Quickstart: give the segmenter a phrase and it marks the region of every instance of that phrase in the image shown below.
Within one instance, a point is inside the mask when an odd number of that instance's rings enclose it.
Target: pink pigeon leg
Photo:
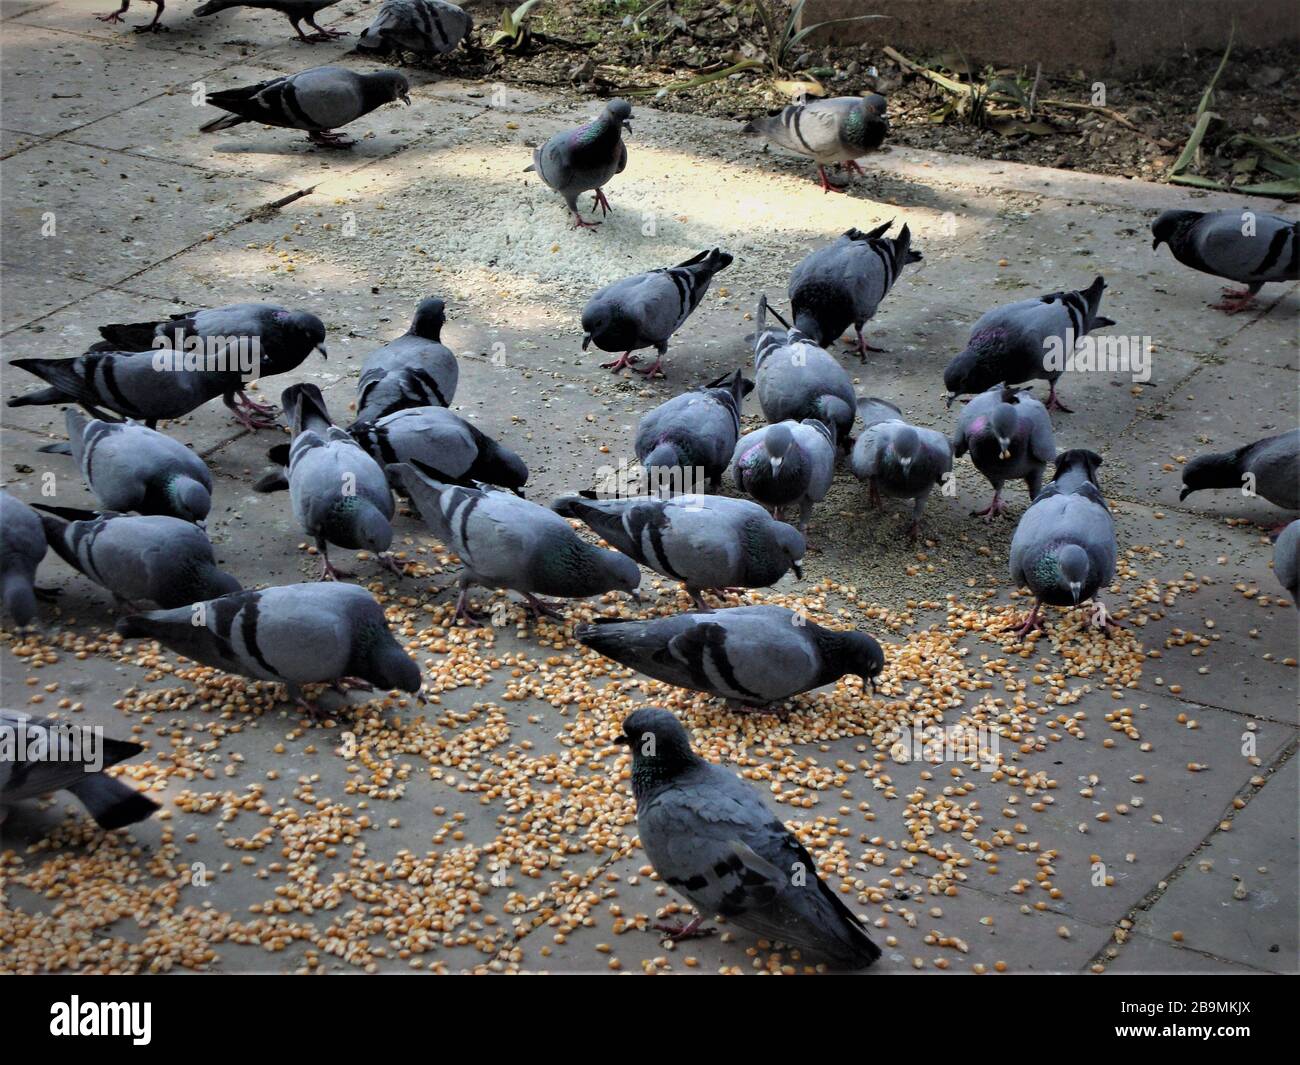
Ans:
[[[353,147],[356,142],[345,135],[331,130],[321,130],[308,132],[308,138],[314,145],[332,149],[347,149]]]
[[[1026,636],[1031,632],[1036,630],[1045,631],[1045,627],[1042,620],[1040,613],[1041,604],[1036,601],[1032,611],[1026,619],[1015,631],[1015,635],[1022,638]]]
[[[593,207],[593,213],[597,206],[602,210],[602,216],[607,215],[612,209],[601,188],[597,188],[594,192],[595,200]]]
[[[832,192],[843,193],[845,190],[830,183],[829,179],[824,167],[818,163],[818,170],[820,175],[821,183],[824,192]]]
[[[1005,513],[1007,506],[1001,497],[1000,490],[995,490],[993,498],[990,504],[982,510],[972,511],[972,516],[977,516],[982,517],[987,521],[991,521],[993,517]]]
[[[130,0],[122,0],[121,7],[116,11],[101,15],[95,16],[97,20],[112,24],[121,23],[123,14],[129,10]]]
[[[1241,289],[1223,288],[1222,293],[1223,299],[1217,303],[1210,304],[1210,308],[1220,310],[1228,314],[1234,314],[1246,309],[1255,302],[1256,296],[1250,289]]]
[[[703,917],[698,915],[685,924],[666,922],[657,922],[653,925],[653,929],[667,934],[669,938],[675,942],[695,938],[701,938],[716,934],[717,928],[703,926]]]
[[[637,366],[632,366],[633,372],[649,377],[657,376],[662,377],[666,376],[662,367],[662,355],[646,368],[642,368]]]
[[[616,360],[600,364],[602,368],[609,369],[612,373],[616,373],[625,368],[633,369],[639,358],[630,352],[626,352]]]
[[[1063,413],[1074,413],[1072,409],[1065,406],[1056,394],[1055,385],[1055,380],[1049,383],[1049,394],[1047,402],[1045,405],[1048,411],[1057,410]]]

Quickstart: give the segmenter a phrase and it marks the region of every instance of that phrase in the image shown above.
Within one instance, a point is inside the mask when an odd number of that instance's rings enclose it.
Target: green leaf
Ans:
[[[1232,191],[1256,195],[1282,197],[1300,196],[1300,179],[1290,179],[1277,181],[1238,186]]]
[[[1192,161],[1212,121],[1219,117],[1213,113],[1208,111],[1199,114],[1197,123],[1182,152],[1171,168],[1169,175],[1170,180],[1176,175],[1181,173]]]

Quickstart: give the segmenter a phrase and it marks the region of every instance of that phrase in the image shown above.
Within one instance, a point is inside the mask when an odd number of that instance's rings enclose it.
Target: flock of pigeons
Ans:
[[[272,467],[254,486],[261,492],[287,491],[295,518],[320,549],[323,581],[249,590],[217,566],[203,523],[211,507],[212,478],[200,456],[156,428],[219,398],[249,430],[278,426],[276,408],[247,396],[248,369],[180,358],[205,343],[251,342],[260,379],[294,371],[327,337],[318,317],[271,304],[241,304],[100,329],[103,341],[76,358],[13,360],[47,384],[8,405],[65,405],[68,442],[43,449],[71,456],[101,508],[93,512],[24,503],[0,489],[0,577],[5,612],[21,626],[36,616],[35,574],[48,548],[114,596],[118,630],[233,674],[281,683],[305,707],[304,684],[420,692],[421,671],[390,632],[382,607],[366,589],[340,582],[328,547],[369,550],[389,569],[396,493],[407,496],[438,541],[462,560],[456,619],[472,621],[471,586],[515,590],[536,615],[556,613],[542,597],[572,599],[638,589],[642,566],[682,583],[697,609],[651,620],[602,619],[575,627],[579,642],[652,678],[748,706],[766,706],[854,674],[873,688],[885,655],[869,634],[825,629],[775,604],[711,609],[704,594],[770,586],[790,571],[801,577],[809,517],[843,456],[877,506],[884,496],[912,501],[911,536],[917,536],[926,500],[965,453],[994,489],[985,520],[1004,512],[1003,485],[1024,479],[1031,499],[1010,543],[1010,575],[1036,599],[1019,633],[1042,627],[1041,605],[1082,606],[1114,579],[1117,551],[1114,521],[1097,479],[1101,456],[1085,448],[1056,452],[1051,412],[1065,410],[1043,352],[1114,323],[1099,314],[1105,282],[1015,302],[985,313],[943,375],[949,401],[970,394],[951,436],[909,423],[890,401],[858,395],[831,347],[851,325],[860,357],[871,350],[862,331],[907,265],[921,260],[906,225],[891,238],[889,222],[869,232],[851,230],[798,263],[789,279],[790,323],[759,300],[752,381],[740,370],[668,400],[641,418],[634,445],[652,492],[621,498],[580,491],[546,507],[523,497],[529,470],[520,456],[452,411],[458,376],[456,357],[441,341],[444,301],[422,300],[406,333],[368,355],[359,380],[356,421],[336,427],[316,385],[292,384],[279,397],[292,437],[269,452]],[[646,707],[629,716],[617,741],[631,747],[641,843],[663,880],[695,905],[701,917],[669,933],[693,936],[709,912],[846,969],[864,966],[880,955],[861,922],[818,876],[812,858],[748,785],[695,755],[682,725],[666,710]],[[606,367],[661,375],[668,343],[733,256],[715,247],[680,264],[629,277],[596,291],[582,312],[583,343],[619,355]],[[1152,231],[1186,266],[1247,285],[1220,307],[1240,311],[1265,282],[1300,278],[1297,226],[1275,215],[1165,211]],[[255,120],[305,129],[332,148],[343,118],[407,94],[402,76],[325,67],[210,98],[231,113],[206,129]],[[884,98],[813,100],[746,128],[814,159],[827,189],[825,165],[850,163],[884,137]],[[594,209],[609,210],[603,188],[629,161],[621,135],[632,108],[613,99],[596,120],[547,140],[529,168],[561,195],[580,226],[579,195],[592,191]],[[1223,454],[1200,455],[1184,467],[1184,493],[1251,483],[1262,498],[1300,510],[1300,428]],[[155,805],[123,784],[50,764],[0,764],[0,804],[68,786],[107,828],[141,820]],[[1300,523],[1292,521],[1276,542],[1275,572],[1296,598]],[[392,29],[405,15],[453,7],[437,0],[386,0],[375,23]],[[274,8],[313,27],[320,0],[269,0],[241,5]],[[768,424],[741,435],[741,404],[753,390]],[[48,731],[54,724],[6,715],[6,727]],[[1050,384],[1046,404],[1018,386],[1038,378]],[[744,498],[717,495],[728,469]],[[584,522],[610,550],[578,535],[568,519]],[[410,19],[391,47],[411,47]],[[648,347],[659,357],[642,369],[635,353]],[[240,4],[211,0],[200,15]],[[136,752],[122,743],[109,762]]]

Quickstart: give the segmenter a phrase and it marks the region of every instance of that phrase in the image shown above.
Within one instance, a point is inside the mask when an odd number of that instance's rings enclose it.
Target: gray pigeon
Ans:
[[[180,607],[206,598],[239,591],[239,581],[218,567],[211,543],[203,530],[190,522],[164,515],[120,515],[38,505],[48,545],[72,567],[110,592],[118,603],[129,606],[146,600],[167,608]]]
[[[156,355],[152,352],[119,352],[99,351],[68,358],[53,359],[33,358],[12,360],[9,365],[25,370],[45,380],[51,386],[31,393],[10,397],[6,404],[11,407],[78,404],[96,417],[107,418],[101,407],[154,428],[159,420],[180,418],[219,396],[236,394],[227,373],[202,370],[160,370],[155,367]]]
[[[391,523],[396,508],[384,470],[349,433],[332,425],[320,389],[313,384],[296,384],[285,390],[280,399],[285,410],[291,414],[293,437],[287,456],[287,471],[265,477],[254,486],[258,492],[288,488],[295,518],[303,529],[314,538],[322,560],[321,580],[336,580],[350,575],[335,568],[328,558],[328,545],[373,551],[384,565],[400,576],[403,572],[387,554],[393,535]],[[284,459],[282,446],[271,450],[273,459]]]
[[[1072,413],[1056,396],[1056,384],[1080,340],[1091,331],[1117,323],[1097,313],[1106,284],[1100,275],[1086,290],[1054,293],[1008,304],[985,313],[973,326],[966,348],[951,361],[943,373],[949,406],[958,395],[981,392],[1002,383],[1014,384],[1035,379],[1048,380],[1050,387],[1046,409]]]
[[[842,447],[849,447],[857,397],[847,371],[809,335],[796,326],[786,330],[766,326],[767,302],[763,295],[757,307],[755,345],[755,388],[763,414],[770,424],[790,420],[816,419],[833,428]]]
[[[662,358],[667,352],[668,341],[697,307],[715,274],[731,264],[734,256],[715,247],[671,268],[661,268],[619,280],[597,291],[583,309],[581,320],[584,331],[583,351],[593,342],[602,352],[624,352],[617,360],[601,365],[615,373],[627,366],[647,376],[662,374]],[[645,347],[654,347],[660,356],[648,369],[639,369],[631,352]]]
[[[1185,500],[1190,493],[1210,489],[1232,489],[1259,496],[1283,509],[1300,510],[1300,428],[1245,445],[1231,452],[1198,455],[1189,461],[1182,469],[1183,488],[1179,500]]]
[[[1056,460],[1056,477],[1036,497],[1020,519],[1011,542],[1009,568],[1011,579],[1032,592],[1036,600],[1032,612],[1016,632],[1020,637],[1044,626],[1039,613],[1043,603],[1067,608],[1095,599],[1094,625],[1113,625],[1096,595],[1114,579],[1117,553],[1114,520],[1095,480],[1095,468],[1102,463],[1099,455],[1082,449],[1063,452]]]
[[[1274,546],[1273,564],[1275,574],[1280,584],[1289,592],[1294,604],[1300,607],[1300,518],[1288,524],[1278,537]]]
[[[703,489],[696,482],[701,474],[713,491],[719,490],[723,473],[730,464],[740,429],[740,413],[744,397],[755,386],[738,370],[697,389],[675,396],[642,416],[636,429],[635,452],[652,484],[646,491],[657,495],[653,488],[670,486],[678,490]]]
[[[872,687],[884,664],[882,648],[871,636],[855,630],[829,630],[782,606],[760,605],[728,608],[710,612],[689,612],[645,621],[604,618],[575,627],[575,639],[604,656],[658,680],[687,689],[710,693],[750,706],[763,707],[835,682],[846,674],[855,674]]]
[[[1041,487],[1043,470],[1056,454],[1054,435],[1049,415],[1043,404],[1023,390],[1018,391],[1002,385],[996,385],[971,400],[961,412],[952,442],[953,456],[960,457],[969,451],[974,465],[993,485],[994,495],[989,507],[972,513],[990,520],[1008,509],[1000,494],[1007,480],[1025,479],[1031,501],[1036,498]]]
[[[561,194],[573,215],[576,227],[591,228],[601,223],[583,221],[576,200],[583,192],[594,191],[593,215],[598,206],[605,215],[611,209],[601,187],[626,168],[627,151],[622,139],[622,130],[631,120],[632,108],[624,99],[609,100],[599,118],[577,128],[557,133],[534,151],[533,162],[524,172],[536,171],[545,184]]]
[[[411,102],[407,79],[399,72],[388,70],[360,73],[336,66],[322,66],[248,86],[208,94],[205,102],[228,113],[200,127],[200,132],[217,132],[249,122],[305,131],[313,144],[329,148],[347,148],[356,143],[333,131],[388,103],[400,100],[409,106]]]
[[[747,434],[738,442],[733,458],[733,477],[741,490],[771,510],[779,521],[783,507],[797,504],[799,508],[798,529],[806,535],[808,521],[813,505],[826,497],[832,483],[836,454],[835,431],[820,421],[809,419],[802,422],[787,421],[763,427]]]
[[[919,535],[921,518],[929,495],[935,486],[942,484],[952,468],[952,445],[946,436],[936,430],[913,426],[905,420],[897,407],[882,400],[868,397],[859,401],[858,412],[866,426],[855,443],[851,458],[851,468],[856,477],[868,484],[872,506],[880,506],[882,494],[893,498],[912,499],[914,503],[909,535],[912,539]]]
[[[194,451],[164,434],[135,423],[88,419],[77,408],[69,407],[65,413],[69,443],[42,447],[40,451],[71,454],[102,510],[167,515],[195,523],[205,519],[211,508],[212,479],[206,464]]]
[[[746,931],[795,948],[841,969],[862,969],[878,959],[882,951],[871,940],[864,924],[820,877],[813,857],[767,806],[756,789],[725,768],[707,762],[692,751],[687,733],[673,714],[658,707],[642,707],[629,716],[615,742],[630,748],[632,755],[632,787],[637,809],[637,828],[643,850],[661,880],[695,906],[698,916],[684,926],[655,925],[677,941],[706,933],[699,928],[707,915],[717,914]]]
[[[509,489],[521,494],[530,474],[522,459],[508,448],[489,437],[459,415],[443,407],[427,406],[397,411],[373,424],[357,422],[348,431],[371,456],[383,465],[406,462],[418,462],[436,473],[438,479],[445,482],[468,485],[481,482]]]
[[[656,572],[682,582],[699,610],[707,610],[702,590],[765,587],[775,584],[791,569],[801,579],[805,540],[792,526],[776,521],[761,507],[746,500],[704,495],[680,495],[667,500],[650,496],[605,500],[574,495],[560,498],[552,506],[559,515],[580,520],[613,547]]]
[[[855,328],[858,354],[865,363],[867,351],[883,351],[868,344],[863,335],[863,326],[872,317],[906,265],[923,260],[921,253],[910,246],[910,228],[905,224],[896,239],[883,236],[893,224],[891,220],[866,233],[851,228],[830,245],[812,252],[799,263],[791,274],[788,291],[795,326],[824,347],[829,347],[851,324]]]
[[[134,614],[117,621],[117,632],[127,638],[148,638],[197,662],[235,674],[284,684],[291,699],[314,712],[301,693],[301,685],[317,683],[364,689],[372,685],[383,691],[419,692],[421,685],[420,668],[391,634],[383,608],[365,588],[347,584],[312,582],[239,592],[183,608]]]
[[[430,297],[420,302],[409,331],[370,354],[363,364],[358,387],[358,410],[355,422],[374,422],[399,410],[433,405],[447,407],[453,400],[458,382],[459,370],[455,354],[439,340],[445,320],[445,305],[441,299]]]
[[[0,488],[0,595],[5,613],[19,626],[27,626],[36,614],[35,573],[47,550],[44,527],[38,514],[29,505]]]
[[[471,16],[460,7],[444,0],[384,0],[376,17],[361,34],[357,46],[357,51],[364,54],[390,55],[409,52],[422,56],[442,55],[452,51],[463,41],[468,49],[473,22]]]
[[[885,97],[872,92],[864,97],[836,97],[788,105],[779,114],[750,120],[743,129],[744,133],[758,134],[771,143],[812,159],[817,163],[822,186],[825,192],[844,190],[830,183],[825,170],[826,165],[842,164],[847,170],[863,173],[855,161],[882,144],[888,132]]]
[[[190,367],[192,347],[199,345],[217,368],[226,368],[231,385],[223,400],[240,422],[250,429],[275,427],[273,405],[255,402],[243,391],[252,377],[260,380],[296,369],[315,350],[327,359],[325,325],[316,314],[305,311],[293,311],[274,303],[249,302],[173,314],[166,320],[137,323],[109,324],[98,329],[105,342],[90,350],[153,351],[163,348],[185,353],[164,364],[171,369]]]
[[[1246,285],[1244,290],[1223,289],[1223,300],[1212,307],[1233,314],[1250,306],[1265,283],[1300,280],[1300,223],[1249,208],[1238,211],[1199,212],[1184,210],[1169,210],[1160,214],[1152,224],[1153,250],[1166,242],[1177,261],[1198,271]]]
[[[244,391],[252,379],[262,379],[295,369],[315,350],[326,356],[324,323],[314,314],[267,303],[242,303],[171,315],[167,320],[104,325],[99,331],[104,340],[87,353],[72,359],[19,359],[12,363],[43,378],[54,387],[9,400],[11,406],[78,403],[100,418],[99,406],[155,427],[159,419],[180,417],[219,395],[241,423],[251,429],[275,427],[273,406],[252,401]],[[146,353],[146,358],[132,359],[127,353]]]
[[[289,20],[299,40],[306,43],[322,42],[348,35],[343,31],[323,28],[316,23],[315,16],[318,12],[338,2],[338,0],[209,0],[195,9],[194,14],[202,18],[236,7],[278,11],[285,15]],[[311,35],[304,34],[300,24],[303,20],[316,32]]]
[[[76,796],[102,829],[113,830],[144,820],[158,810],[158,803],[123,782],[102,771],[140,753],[144,749],[140,743],[104,737],[99,730],[49,718],[38,718],[0,708],[0,747],[12,752],[6,757],[0,757],[0,825],[5,821],[10,805],[64,789]]]
[[[446,484],[431,477],[432,471],[418,463],[392,465],[388,471],[400,479],[435,536],[462,560],[461,590],[456,607],[456,619],[476,619],[468,604],[468,590],[472,585],[511,590],[522,594],[535,615],[559,616],[553,607],[538,598],[539,594],[577,599],[612,591],[634,592],[640,582],[640,570],[634,561],[616,552],[603,550],[582,539],[563,518],[546,508],[495,488],[478,489]]]

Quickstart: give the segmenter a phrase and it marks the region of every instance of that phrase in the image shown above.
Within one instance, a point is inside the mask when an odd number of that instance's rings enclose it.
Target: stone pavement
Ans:
[[[1231,318],[1206,308],[1220,286],[1150,250],[1149,219],[1161,208],[1242,206],[1234,197],[896,148],[873,157],[849,196],[823,195],[803,161],[763,151],[728,125],[636,107],[628,170],[607,188],[615,213],[595,232],[573,232],[561,204],[524,172],[532,144],[594,112],[592,100],[555,99],[410,68],[415,106],[383,108],[348,128],[362,142],[348,154],[313,151],[301,134],[252,126],[200,137],[195,82],[214,90],[341,58],[352,40],[306,47],[278,14],[240,10],[203,20],[169,7],[169,33],[139,36],[89,17],[109,2],[2,0],[3,359],[79,354],[105,322],[148,320],[182,308],[257,299],[310,309],[326,321],[330,355],[288,376],[316,381],[343,421],[366,352],[404,329],[420,296],[443,295],[462,375],[454,408],[524,454],[534,500],[593,485],[601,470],[629,461],[636,417],[668,396],[746,363],[750,313],[762,291],[781,304],[792,264],[848,227],[906,221],[925,257],[887,298],[868,335],[885,353],[847,363],[861,393],[890,398],[915,422],[950,430],[940,374],[976,316],[996,304],[1105,277],[1112,333],[1152,339],[1151,380],[1106,371],[1069,375],[1061,391],[1076,413],[1055,417],[1058,444],[1103,452],[1102,484],[1115,506],[1123,565],[1107,602],[1128,625],[1112,642],[1086,636],[1055,612],[1053,637],[1023,650],[1005,632],[1017,613],[1004,562],[1024,493],[1011,489],[1011,518],[988,528],[967,515],[989,488],[962,459],[956,497],[931,499],[925,543],[906,544],[902,508],[874,512],[847,471],[813,517],[807,579],[761,594],[876,633],[890,657],[881,698],[863,699],[855,679],[800,700],[789,715],[745,715],[600,665],[552,626],[449,630],[450,565],[409,514],[397,531],[418,573],[399,583],[364,559],[355,564],[425,668],[436,706],[391,699],[339,710],[327,726],[305,721],[263,689],[112,639],[110,598],[49,555],[39,578],[64,590],[35,635],[0,634],[3,705],[56,710],[151,744],[126,772],[167,806],[165,815],[105,841],[64,796],[15,810],[0,835],[0,969],[65,969],[711,971],[800,965],[739,931],[669,947],[645,926],[672,899],[637,852],[624,764],[609,743],[626,708],[653,699],[686,717],[698,746],[762,786],[887,949],[874,971],[1295,971],[1297,967],[1297,615],[1273,578],[1265,529],[1289,515],[1229,491],[1178,499],[1180,462],[1297,425],[1297,285],[1267,287],[1258,309]],[[275,433],[246,434],[215,403],[163,428],[204,455],[218,483],[209,528],[222,563],[247,585],[292,582],[316,571],[284,498],[251,492]],[[630,272],[677,262],[718,243],[737,255],[669,349],[667,382],[614,379],[579,350],[578,312],[594,287]],[[52,470],[61,505],[90,503],[68,460],[35,451],[63,430],[56,408],[2,408],[0,481],[32,502]],[[891,728],[917,715],[928,724],[1001,725],[1000,771],[891,759]],[[358,33],[376,6],[344,0],[321,21]],[[635,609],[611,600],[574,606],[573,617]],[[646,578],[663,611],[682,608],[673,588]],[[5,367],[6,398],[36,383]]]

